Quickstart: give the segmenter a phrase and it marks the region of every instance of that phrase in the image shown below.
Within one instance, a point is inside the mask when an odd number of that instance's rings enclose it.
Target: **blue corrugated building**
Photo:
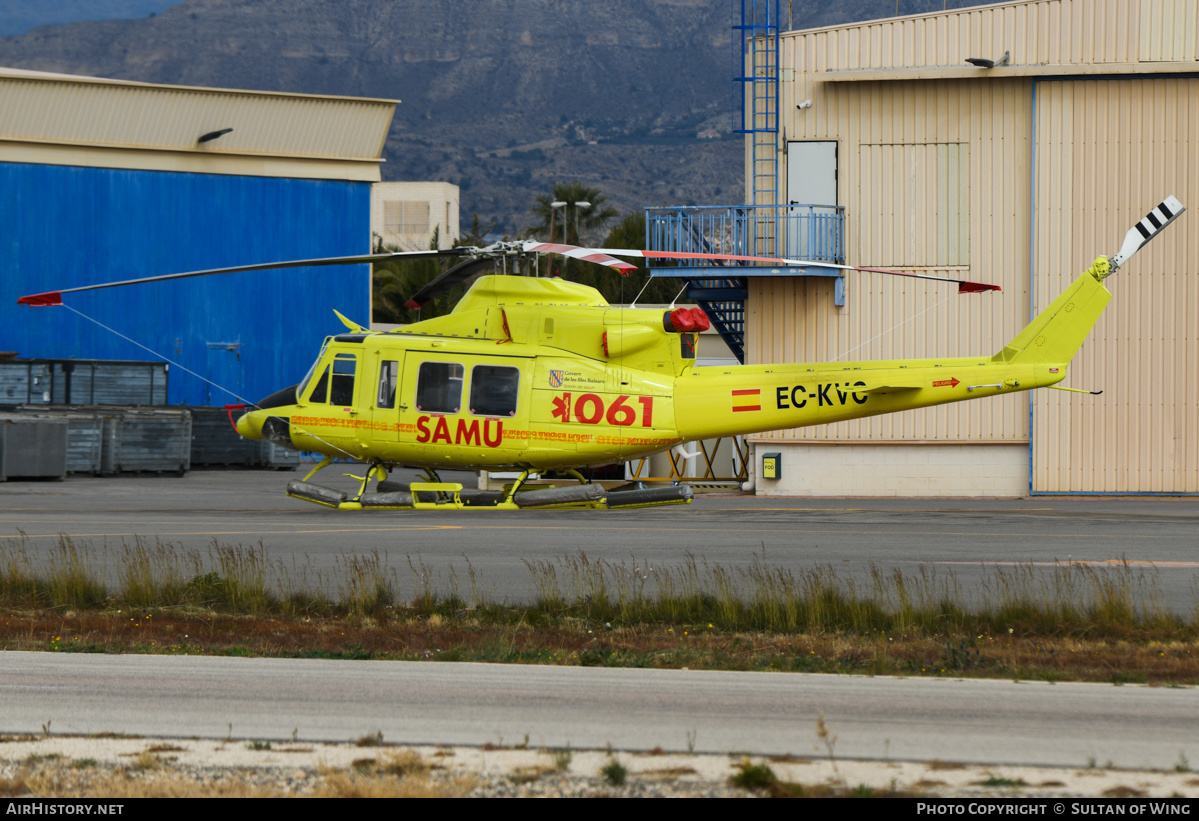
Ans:
[[[378,162],[396,102],[158,86],[0,69],[0,349],[38,358],[151,359],[157,354],[171,361],[168,398],[171,404],[218,405],[238,401],[235,396],[256,400],[303,377],[325,335],[342,330],[332,308],[366,325],[370,319],[370,278],[368,265],[235,274],[65,295],[65,307],[31,308],[15,304],[19,296],[101,282],[268,261],[367,253],[370,249],[370,184],[379,179]]]

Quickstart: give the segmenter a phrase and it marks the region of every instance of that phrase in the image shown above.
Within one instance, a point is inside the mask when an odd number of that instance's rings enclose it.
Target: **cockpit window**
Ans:
[[[330,392],[330,404],[345,407],[354,405],[354,387],[357,358],[351,354],[337,354],[333,362]]]
[[[348,408],[354,404],[354,386],[357,358],[352,354],[336,354],[332,366],[322,370],[308,401],[312,403],[327,403]]]
[[[310,403],[326,403],[328,390],[328,368],[322,369],[322,371],[309,399]]]
[[[418,410],[428,413],[456,414],[460,411],[465,367],[459,363],[426,361],[421,363],[418,373],[417,392],[416,401]]]
[[[519,378],[519,369],[514,367],[479,365],[472,368],[472,385],[470,393],[470,412],[475,415],[511,417],[515,415],[517,406]]]
[[[296,398],[298,402],[303,396],[323,357],[329,341],[327,337],[325,341],[322,345],[320,352],[302,381],[299,384],[296,389]],[[325,401],[323,398],[311,401]]]

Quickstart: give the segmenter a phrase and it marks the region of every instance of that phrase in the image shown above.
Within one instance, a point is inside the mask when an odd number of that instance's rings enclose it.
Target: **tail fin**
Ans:
[[[1109,260],[1101,256],[1068,288],[991,360],[995,362],[1014,363],[1068,363],[1078,350],[1112,297],[1101,281],[1109,274]]]
[[[1187,209],[1172,195],[1167,197],[1127,232],[1120,251],[1110,259],[1102,256],[1045,310],[1039,315],[1011,342],[992,358],[994,362],[1065,364],[1071,360],[1093,327],[1112,296],[1101,283]]]

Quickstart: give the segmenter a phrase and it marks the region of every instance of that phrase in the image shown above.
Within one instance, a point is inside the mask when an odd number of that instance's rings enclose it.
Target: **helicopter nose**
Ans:
[[[236,420],[235,427],[239,435],[248,439],[262,439],[262,414],[255,412],[250,412],[244,414]]]

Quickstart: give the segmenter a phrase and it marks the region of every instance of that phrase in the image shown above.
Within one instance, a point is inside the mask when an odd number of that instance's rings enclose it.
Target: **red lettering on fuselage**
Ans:
[[[497,447],[501,444],[503,436],[503,420],[489,418],[485,420],[483,428],[483,435],[484,443],[489,447]],[[491,435],[491,423],[494,422],[496,427],[494,438]]]
[[[438,417],[436,426],[433,433],[432,439],[432,443],[436,443],[440,442],[451,443],[451,438],[447,419],[444,417]]]
[[[447,444],[474,446],[484,445],[492,448],[499,447],[503,440],[503,420],[496,418],[485,418],[481,427],[478,419],[458,419],[456,427],[452,434],[447,417],[422,415],[416,419],[416,442],[421,444],[430,443],[434,444],[443,442]],[[434,429],[430,430],[429,423],[435,418]]]
[[[455,438],[455,442],[459,444],[471,444],[473,439],[473,445],[480,445],[479,426],[478,419],[470,420],[469,425],[466,419],[459,419]]]

